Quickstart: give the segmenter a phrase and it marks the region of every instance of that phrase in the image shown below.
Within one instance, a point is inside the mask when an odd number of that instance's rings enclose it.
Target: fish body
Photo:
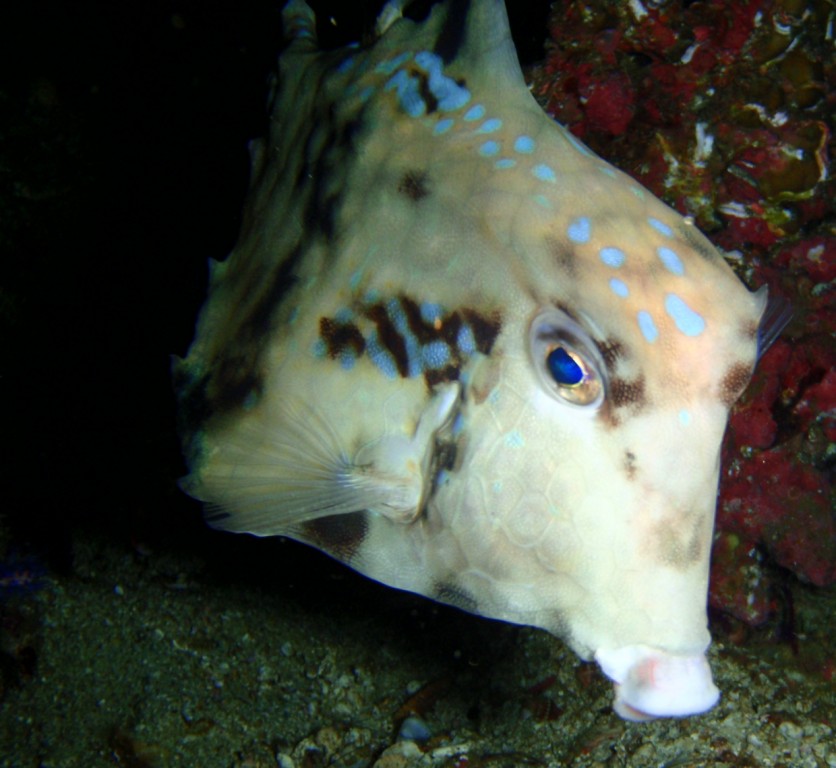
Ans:
[[[540,110],[523,81],[501,0],[448,1],[419,23],[401,17],[397,2],[385,6],[373,44],[321,52],[309,7],[294,0],[283,11],[288,39],[270,96],[270,136],[251,145],[252,177],[240,239],[228,259],[212,266],[209,293],[188,356],[175,367],[189,474],[182,485],[206,505],[208,522],[216,528],[264,536],[286,535],[320,548],[372,578],[482,615],[543,628],[563,638],[584,659],[595,659],[616,685],[616,711],[630,719],[703,712],[719,698],[707,662],[706,594],[721,441],[730,407],[748,382],[759,350],[781,322],[758,326],[767,304],[765,291],[749,292],[695,226],[595,155]]]

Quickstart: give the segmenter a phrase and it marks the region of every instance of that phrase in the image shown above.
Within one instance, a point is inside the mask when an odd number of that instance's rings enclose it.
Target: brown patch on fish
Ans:
[[[611,376],[615,374],[615,368],[617,363],[620,358],[625,357],[624,346],[621,342],[613,339],[607,339],[602,342],[596,342],[598,349]]]
[[[364,337],[354,323],[340,323],[330,318],[322,317],[320,321],[320,335],[326,345],[328,355],[332,360],[340,357],[344,352],[349,351],[353,357],[358,357],[363,354],[366,344]]]
[[[501,317],[499,313],[494,311],[485,315],[481,315],[475,311],[470,309],[464,308],[462,312],[464,319],[471,327],[478,351],[486,355],[490,354],[493,345],[501,329]]]
[[[301,525],[298,531],[299,538],[329,553],[340,560],[350,563],[368,534],[369,524],[367,513],[363,511],[323,517],[309,521]]]
[[[565,238],[552,235],[547,235],[545,238],[546,245],[555,262],[559,269],[565,273],[567,277],[574,278],[577,272],[576,263],[576,254],[574,249]]]
[[[752,368],[750,364],[742,363],[736,363],[730,367],[721,380],[719,393],[721,401],[728,407],[731,407],[743,391],[751,379],[752,372]]]
[[[429,191],[427,183],[427,173],[420,170],[410,170],[405,173],[398,186],[398,192],[404,195],[414,202],[418,202],[429,195]]]
[[[434,598],[441,602],[449,604],[471,613],[478,613],[478,603],[476,599],[465,590],[458,586],[453,579],[447,582],[441,582],[435,585],[433,592]]]
[[[679,512],[674,515],[674,520],[667,520],[655,528],[658,551],[657,557],[663,564],[676,568],[684,569],[690,567],[702,559],[704,545],[703,522],[700,516],[695,521],[693,513],[688,512]],[[689,526],[691,530],[682,530]],[[692,520],[693,524],[689,525]]]
[[[637,472],[636,465],[636,457],[634,453],[628,450],[624,455],[624,466],[625,472],[629,480],[634,480]]]
[[[646,403],[645,388],[645,381],[643,375],[631,381],[623,379],[615,378],[611,380],[609,390],[609,398],[611,405],[616,408],[632,407],[639,411]]]

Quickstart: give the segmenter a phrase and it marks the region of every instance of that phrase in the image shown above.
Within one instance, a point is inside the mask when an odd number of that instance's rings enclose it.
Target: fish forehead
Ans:
[[[455,60],[447,64],[432,49],[432,24],[421,26],[422,35],[398,35],[397,25],[370,51],[337,56],[329,67],[334,101],[342,110],[328,110],[341,124],[357,124],[356,144],[361,161],[350,172],[342,201],[344,221],[359,222],[376,197],[380,202],[374,213],[382,215],[375,232],[381,242],[401,231],[409,232],[408,246],[449,269],[456,260],[478,258],[479,250],[461,246],[475,232],[505,251],[502,258],[515,261],[511,283],[506,270],[494,267],[507,305],[509,292],[516,290],[538,303],[557,303],[589,317],[601,336],[641,355],[662,380],[678,371],[679,392],[719,385],[729,366],[700,364],[712,349],[721,349],[723,359],[738,349],[729,365],[752,365],[755,354],[754,331],[761,308],[696,228],[633,181],[601,160],[542,112],[521,84],[499,78],[500,86],[467,70],[467,62]],[[467,284],[445,283],[434,292],[437,297],[457,291],[450,301],[467,301]],[[495,299],[482,290],[477,301]]]

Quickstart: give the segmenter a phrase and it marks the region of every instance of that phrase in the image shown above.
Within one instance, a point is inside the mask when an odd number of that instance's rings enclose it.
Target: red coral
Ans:
[[[580,91],[582,99],[585,103],[585,111],[591,130],[616,135],[623,134],[635,114],[635,94],[629,78],[625,74],[614,72],[602,80],[587,79],[582,85]]]

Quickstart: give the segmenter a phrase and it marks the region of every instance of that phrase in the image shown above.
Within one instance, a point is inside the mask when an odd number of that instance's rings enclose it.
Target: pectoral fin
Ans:
[[[200,469],[182,481],[185,491],[206,503],[206,520],[215,528],[263,536],[281,534],[315,519],[367,510],[401,523],[410,523],[420,512],[428,485],[436,434],[451,418],[460,393],[458,383],[441,386],[427,404],[412,434],[388,434],[364,446],[350,459],[332,426],[308,404],[285,405],[279,425],[255,419],[229,436],[205,458]]]

